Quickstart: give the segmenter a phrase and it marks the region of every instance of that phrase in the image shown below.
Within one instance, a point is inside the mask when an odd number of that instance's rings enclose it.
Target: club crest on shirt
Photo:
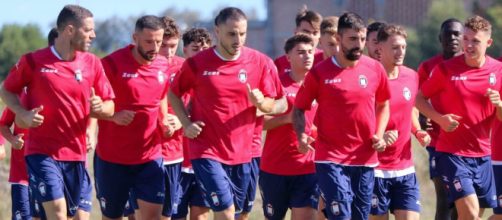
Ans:
[[[241,83],[246,83],[247,81],[247,74],[246,70],[242,69],[241,69],[238,74],[238,78]]]
[[[404,87],[403,90],[403,95],[405,99],[405,100],[410,101],[411,97],[412,97],[410,89],[408,87]]]
[[[77,82],[81,82],[83,77],[82,70],[80,69],[78,69],[74,71],[75,78]]]
[[[368,85],[368,80],[366,76],[364,75],[359,75],[359,84],[362,88],[366,88]]]
[[[489,83],[492,87],[493,86],[495,85],[497,80],[496,79],[496,75],[494,73],[490,73],[489,78]]]
[[[165,80],[165,75],[162,71],[158,71],[158,79],[159,83],[163,83]]]
[[[176,73],[171,73],[169,79],[171,84],[173,82],[176,75]]]

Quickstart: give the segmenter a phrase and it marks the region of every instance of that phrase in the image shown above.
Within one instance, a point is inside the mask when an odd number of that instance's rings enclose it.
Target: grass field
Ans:
[[[432,183],[429,179],[428,168],[428,161],[427,152],[415,142],[413,142],[414,148],[414,155],[415,165],[420,185],[421,201],[422,206],[421,219],[427,220],[434,219],[435,203],[435,198],[434,187]],[[10,157],[8,157],[0,162],[0,220],[6,220],[11,218],[10,210],[11,206],[10,195],[10,186],[7,181]],[[264,219],[261,207],[261,199],[259,195],[257,195],[257,200],[251,214],[251,219],[254,220]],[[93,210],[91,215],[91,219],[101,219],[100,211],[97,202],[94,197]],[[483,219],[485,219],[492,214],[491,210],[486,210]],[[10,151],[9,147],[7,145],[8,156]],[[93,172],[92,168],[91,166],[89,172]],[[88,159],[92,159],[90,155]]]

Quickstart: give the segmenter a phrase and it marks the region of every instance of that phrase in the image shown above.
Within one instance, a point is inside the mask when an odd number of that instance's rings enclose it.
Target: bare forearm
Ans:
[[[389,105],[389,101],[384,101],[386,102],[377,103],[376,108],[376,133],[377,137],[382,138],[388,123],[390,115]]]
[[[297,135],[298,140],[300,140],[302,135],[305,131],[305,117],[304,110],[298,109],[295,106],[293,109],[293,126]]]
[[[430,119],[437,123],[439,119],[442,115],[435,110],[423,95],[420,91],[417,95],[415,103],[416,108],[425,116]]]
[[[104,100],[102,105],[103,105],[102,109],[104,109],[99,113],[91,113],[91,117],[97,118],[100,119],[110,120],[111,116],[112,118],[115,110],[113,100],[106,100],[105,102]]]
[[[278,117],[269,116],[265,115],[264,122],[264,128],[265,130],[269,130],[286,124],[292,123],[292,119],[290,114],[285,114],[287,115],[276,116]]]
[[[2,135],[9,143],[13,143],[14,142],[16,138],[13,134],[10,128],[6,126],[0,126],[0,132]]]
[[[416,110],[415,106],[412,110],[411,114],[412,130],[413,131],[421,130],[421,126],[419,120],[419,112],[417,108]]]
[[[0,90],[0,96],[9,109],[15,113],[15,114],[19,114],[27,110],[21,105],[18,95],[10,92],[6,90],[5,89],[2,84],[2,88]]]
[[[264,98],[263,102],[259,103],[256,107],[262,112],[266,114],[271,114],[273,112],[275,104],[275,100],[271,98]]]
[[[191,120],[189,119],[188,114],[184,105],[184,104],[181,99],[174,94],[170,91],[169,91],[168,95],[168,99],[176,115],[180,121],[183,127],[185,128],[191,124]]]
[[[274,107],[271,113],[270,114],[272,115],[281,114],[287,111],[288,105],[287,100],[285,96],[282,97],[282,98],[274,100]]]

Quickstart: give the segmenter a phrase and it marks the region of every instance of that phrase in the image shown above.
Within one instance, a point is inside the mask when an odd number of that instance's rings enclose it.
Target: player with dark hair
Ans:
[[[366,38],[367,39],[366,44],[367,51],[369,56],[374,59],[379,60],[381,57],[378,45],[377,35],[379,30],[387,25],[385,24],[387,23],[375,21],[369,25],[368,24]]]

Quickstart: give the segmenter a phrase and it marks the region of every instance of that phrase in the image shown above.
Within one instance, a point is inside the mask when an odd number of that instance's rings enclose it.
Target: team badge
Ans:
[[[403,90],[403,95],[405,99],[405,100],[409,101],[411,98],[412,97],[410,89],[408,87],[404,87]]]
[[[75,78],[77,82],[81,82],[83,77],[82,74],[82,73],[81,69],[77,69],[76,71],[75,69],[74,75],[75,73]]]
[[[339,215],[340,213],[340,208],[338,202],[333,201],[331,204],[331,210],[334,215]]]
[[[247,79],[247,74],[246,70],[242,69],[241,69],[238,74],[238,78],[241,83],[246,83]]]
[[[493,86],[496,84],[496,75],[494,73],[490,73],[489,78],[489,83],[492,87]]]
[[[44,197],[46,194],[46,186],[44,182],[40,182],[39,186],[38,184],[38,189],[42,197]]]
[[[461,192],[463,190],[462,187],[461,183],[459,179],[455,179],[453,182],[455,188],[457,192]]]
[[[210,194],[211,198],[212,201],[215,206],[219,206],[220,202],[219,203],[219,199],[216,193],[214,192],[213,192]]]
[[[165,75],[162,71],[158,71],[158,79],[159,83],[163,83],[165,80]]]
[[[376,195],[373,195],[372,197],[371,204],[372,208],[377,208],[378,204],[378,199]]]
[[[266,208],[267,212],[267,213],[269,216],[273,216],[274,214],[274,210],[272,205],[271,204],[267,204]]]
[[[362,88],[366,88],[368,84],[368,80],[366,76],[364,75],[359,75],[359,84]]]

